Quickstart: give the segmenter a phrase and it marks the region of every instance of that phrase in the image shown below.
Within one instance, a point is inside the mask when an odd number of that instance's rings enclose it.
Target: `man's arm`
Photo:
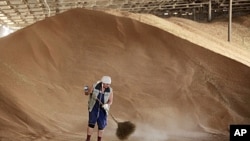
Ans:
[[[113,92],[111,92],[109,98],[108,102],[106,103],[110,105],[108,106],[112,105],[113,101]]]
[[[102,108],[103,107],[106,111],[109,111],[111,104],[112,106],[113,100],[113,92],[111,92],[107,103],[103,104]]]

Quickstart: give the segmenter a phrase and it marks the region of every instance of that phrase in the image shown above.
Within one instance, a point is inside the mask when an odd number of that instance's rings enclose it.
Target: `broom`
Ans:
[[[113,113],[109,113],[114,121],[117,123],[118,127],[116,131],[116,135],[120,140],[124,140],[128,138],[135,130],[136,127],[134,123],[133,125],[133,123],[129,121],[119,122],[118,121],[112,114]],[[103,103],[97,98],[97,99],[103,106]]]

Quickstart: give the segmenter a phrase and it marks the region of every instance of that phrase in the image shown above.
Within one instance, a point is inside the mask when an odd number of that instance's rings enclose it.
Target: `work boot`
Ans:
[[[86,141],[90,141],[91,135],[87,135],[87,137]]]

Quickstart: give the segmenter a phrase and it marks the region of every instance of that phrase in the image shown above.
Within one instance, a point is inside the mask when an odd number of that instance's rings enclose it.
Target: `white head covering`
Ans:
[[[111,77],[109,76],[103,76],[101,80],[101,82],[107,84],[111,84]]]

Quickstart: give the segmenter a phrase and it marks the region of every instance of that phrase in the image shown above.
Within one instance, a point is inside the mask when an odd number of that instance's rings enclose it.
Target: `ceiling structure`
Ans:
[[[0,26],[7,26],[10,28],[22,28],[29,25],[48,17],[61,13],[74,8],[85,8],[89,9],[98,10],[114,9],[120,11],[127,11],[137,13],[148,13],[163,17],[176,16],[180,16],[192,18],[196,15],[202,15],[206,18],[208,14],[209,4],[210,2],[211,12],[214,17],[223,14],[228,13],[229,5],[229,0],[0,0]],[[233,13],[241,13],[250,14],[250,0],[232,0]]]

